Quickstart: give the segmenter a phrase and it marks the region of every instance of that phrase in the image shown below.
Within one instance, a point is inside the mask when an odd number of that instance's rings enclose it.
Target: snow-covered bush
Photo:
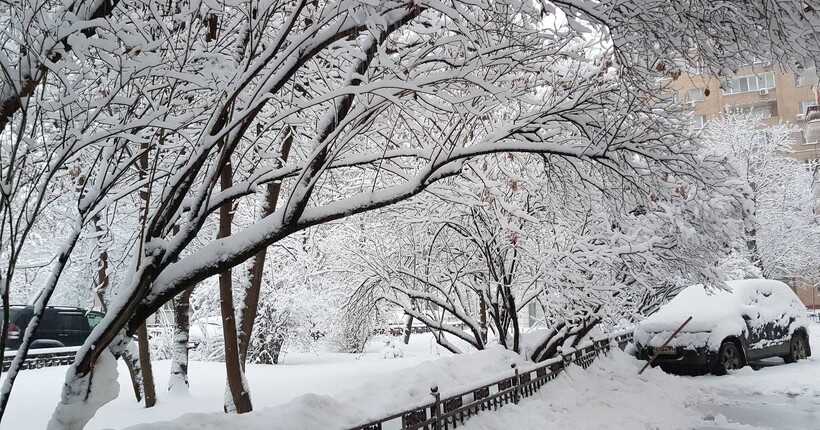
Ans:
[[[400,348],[396,345],[395,341],[388,341],[386,345],[379,351],[379,359],[389,359],[402,358],[406,356],[406,351]]]

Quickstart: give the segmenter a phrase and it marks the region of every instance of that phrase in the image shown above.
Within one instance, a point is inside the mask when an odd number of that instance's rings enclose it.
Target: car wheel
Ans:
[[[741,353],[736,344],[730,341],[724,341],[719,349],[718,354],[717,362],[713,373],[716,375],[725,375],[730,370],[734,370],[743,367],[743,361]]]
[[[801,333],[796,333],[792,335],[790,343],[790,353],[782,357],[786,363],[792,363],[807,358],[807,346],[805,338]]]

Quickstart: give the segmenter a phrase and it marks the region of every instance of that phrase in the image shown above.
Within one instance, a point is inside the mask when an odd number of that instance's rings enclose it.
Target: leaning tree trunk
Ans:
[[[255,255],[249,271],[250,282],[243,300],[239,336],[239,353],[243,369],[245,363],[255,320],[257,313],[266,256],[267,248],[264,248]],[[267,184],[265,201],[259,218],[264,218],[272,214],[276,209],[281,189],[281,182],[276,182]],[[283,130],[284,135],[278,167],[287,159],[292,145],[293,139],[291,129],[288,127]],[[282,334],[278,347],[273,345],[276,349],[271,360],[274,364],[278,362],[278,357],[286,334]]]
[[[100,264],[98,270],[96,293],[102,312],[107,314],[107,295],[110,283],[110,280],[107,273],[108,265],[108,256],[107,251],[104,247],[100,255]],[[132,350],[127,348],[123,355],[123,359],[128,369],[131,382],[135,397],[138,403],[142,400],[142,381],[139,357]],[[96,232],[101,234],[104,230],[100,225],[100,217],[96,214],[92,219]]]
[[[132,386],[137,402],[142,401],[142,380],[140,363],[138,354],[130,348],[126,348],[121,356],[123,359],[128,369]]]
[[[226,395],[225,412],[245,413],[253,410],[239,355],[237,332],[234,308],[231,269],[219,274],[220,307],[221,309],[227,379],[227,386],[230,396]],[[218,237],[223,238],[231,235],[232,214],[232,204],[228,202],[220,207],[219,214],[219,230]],[[221,189],[228,189],[232,184],[232,168],[229,161],[221,173]]]
[[[404,331],[403,336],[403,342],[405,345],[409,344],[411,333],[413,321],[414,319],[412,315],[408,314],[406,314],[406,318]]]
[[[173,301],[174,317],[174,334],[171,349],[171,364],[168,391],[187,393],[189,385],[188,372],[188,366],[189,354],[188,347],[190,336],[190,297],[194,288],[192,287],[183,292]]]

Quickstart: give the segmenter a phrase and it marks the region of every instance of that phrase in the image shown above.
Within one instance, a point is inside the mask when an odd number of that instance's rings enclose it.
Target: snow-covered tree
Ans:
[[[101,210],[142,192],[149,194],[137,215],[141,232],[131,245],[127,269],[114,289],[107,316],[88,339],[68,372],[62,399],[51,422],[51,428],[80,428],[113,393],[101,389],[114,377],[112,363],[149,315],[193,285],[234,268],[297,231],[390,205],[416,195],[445,178],[457,176],[476,158],[495,153],[539,153],[572,165],[587,164],[583,174],[613,172],[627,181],[653,175],[709,184],[718,179],[707,174],[654,93],[655,77],[679,75],[680,62],[697,62],[720,75],[766,51],[784,64],[810,64],[820,53],[817,10],[789,0],[743,2],[693,1],[560,1],[480,0],[473,2],[339,0],[335,1],[217,1],[199,4],[107,1],[33,3],[22,1],[3,6],[0,29],[3,70],[0,91],[0,131],[3,141],[0,212],[9,214],[2,222],[17,231],[1,239],[21,249],[27,226],[49,213],[41,202],[50,198],[54,178],[66,171],[67,162],[81,158],[86,166],[85,185],[68,217],[70,226],[37,302],[47,304],[83,231]],[[279,181],[284,196],[270,214],[217,239],[206,227],[219,213],[248,203],[257,190]],[[0,406],[5,406],[22,354],[18,354],[0,393]],[[282,132],[294,130],[291,156],[282,161]],[[145,154],[151,162],[148,176],[139,176],[133,166]],[[15,267],[14,253],[4,254],[5,268]],[[26,352],[31,335],[27,332],[21,352]],[[22,174],[31,161],[35,174]]]
[[[591,171],[588,166],[539,156],[488,157],[457,179],[451,179],[429,189],[429,194],[399,208],[406,221],[394,220],[393,213],[377,214],[387,219],[384,227],[372,230],[367,243],[355,244],[343,260],[355,262],[350,271],[366,278],[362,283],[380,291],[384,298],[403,308],[405,313],[432,328],[438,342],[455,353],[461,350],[446,337],[454,337],[478,350],[493,340],[536,361],[552,357],[563,342],[577,341],[601,321],[613,324],[649,313],[688,282],[722,282],[718,262],[742,237],[742,202],[732,197],[743,192],[742,184],[731,179],[736,172],[717,158],[693,159],[714,176],[709,185],[667,175],[625,176]],[[547,328],[537,340],[525,342],[521,315],[530,308],[537,309],[539,326]]]
[[[813,166],[790,157],[795,143],[793,135],[800,130],[788,123],[766,126],[754,112],[729,112],[723,116],[710,121],[704,135],[708,150],[727,156],[735,165],[740,177],[751,189],[754,208],[752,215],[747,221],[747,248],[736,251],[735,256],[748,259],[759,268],[763,277],[788,278],[797,276],[808,268],[816,256],[812,247],[820,240],[820,225],[815,211],[816,201],[812,192]],[[754,271],[737,269],[740,273],[754,275]]]

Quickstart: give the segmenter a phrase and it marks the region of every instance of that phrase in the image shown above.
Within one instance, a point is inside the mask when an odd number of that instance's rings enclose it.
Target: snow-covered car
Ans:
[[[786,284],[775,280],[753,279],[727,282],[727,289],[707,289],[702,285],[689,286],[655,313],[639,323],[634,332],[634,337],[638,358],[648,360],[657,352],[657,357],[654,362],[667,372],[690,374],[701,374],[709,372],[720,375],[730,370],[745,366],[749,361],[772,357],[781,357],[788,363],[803,359],[811,355],[808,332],[809,321],[806,316],[806,308]],[[664,344],[690,315],[693,319],[673,338],[664,347]]]

